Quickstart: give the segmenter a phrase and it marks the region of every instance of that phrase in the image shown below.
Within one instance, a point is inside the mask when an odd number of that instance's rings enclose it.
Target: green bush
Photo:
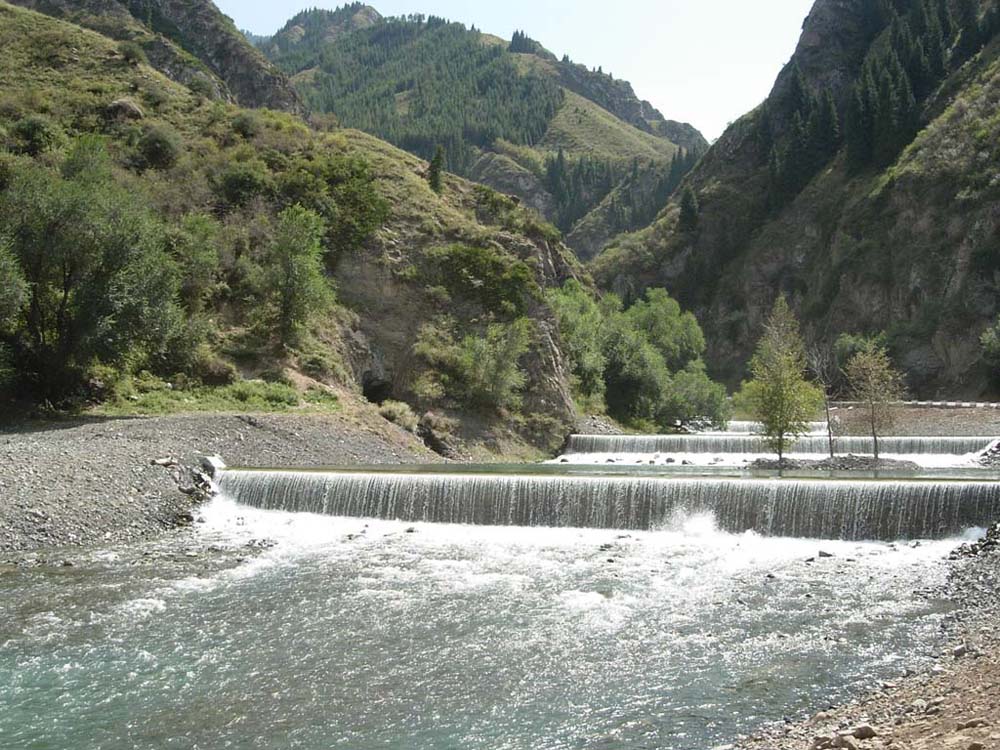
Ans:
[[[134,41],[124,41],[119,44],[119,51],[126,63],[133,66],[137,66],[141,64],[148,64],[148,58],[142,46],[138,43]]]
[[[36,156],[59,145],[63,139],[63,133],[57,124],[48,117],[40,114],[33,114],[25,117],[17,121],[11,129],[11,134],[14,139],[16,149],[30,156]]]
[[[181,154],[183,146],[181,138],[173,128],[165,125],[156,125],[147,129],[139,140],[138,150],[143,168],[162,169],[168,169],[175,165]]]
[[[232,124],[233,131],[242,137],[247,140],[251,140],[259,135],[261,131],[261,125],[258,116],[250,112],[242,112],[233,119]]]
[[[265,196],[270,192],[272,184],[271,175],[266,165],[260,159],[251,159],[227,165],[217,180],[217,190],[221,198],[231,206],[243,206],[249,203],[255,198]]]
[[[403,402],[389,400],[383,403],[379,408],[380,415],[389,421],[394,423],[406,430],[412,433],[416,433],[419,425],[419,419],[416,414],[409,405]]]
[[[571,280],[564,287],[549,294],[548,301],[557,319],[563,346],[573,372],[575,393],[579,402],[590,408],[599,407],[603,395],[607,411],[618,420],[647,429],[672,429],[676,424],[704,421],[721,424],[729,417],[725,388],[710,380],[705,372],[701,356],[705,346],[704,338],[695,318],[686,312],[663,290],[650,289],[645,297],[625,312],[617,296],[608,295],[598,302],[579,282]]]
[[[985,331],[981,338],[981,342],[984,356],[988,364],[996,370],[998,375],[1000,375],[1000,317],[998,317],[996,323]]]
[[[540,296],[541,292],[530,268],[522,261],[498,249],[461,244],[454,244],[429,250],[428,257],[435,263],[437,276],[440,283],[451,295],[476,302],[488,311],[510,317],[518,317],[524,314],[530,301]]]
[[[471,402],[487,407],[516,410],[521,406],[522,392],[527,378],[519,363],[521,358],[527,353],[531,341],[532,325],[530,320],[522,318],[511,324],[493,324],[489,326],[484,336],[467,336],[458,344],[457,367],[465,397]]]

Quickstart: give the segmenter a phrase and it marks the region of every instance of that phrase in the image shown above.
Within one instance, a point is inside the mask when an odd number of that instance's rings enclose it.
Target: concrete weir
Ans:
[[[748,477],[605,475],[575,476],[570,473],[532,474],[372,471],[288,471],[224,470],[216,476],[222,495],[236,502],[263,509],[354,517],[457,524],[625,529],[634,530],[662,528],[680,513],[712,513],[720,529],[736,533],[751,531],[770,536],[857,540],[894,540],[940,538],[956,535],[971,527],[986,526],[1000,516],[1000,482],[956,479],[793,479]]]

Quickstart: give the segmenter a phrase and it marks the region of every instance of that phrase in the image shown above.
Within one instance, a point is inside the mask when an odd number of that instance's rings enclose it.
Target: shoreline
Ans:
[[[935,663],[929,669],[881,683],[877,690],[800,719],[766,724],[750,735],[738,737],[729,750],[927,750],[995,750],[1000,747],[1000,565],[1000,523],[996,523],[982,542],[962,545],[946,559],[951,570],[946,585],[934,594],[950,601],[956,606],[944,625],[943,641],[948,645],[935,655]]]
[[[88,546],[128,544],[152,539],[170,530],[191,525],[199,503],[194,496],[182,492],[179,485],[190,485],[190,469],[198,467],[203,456],[219,454],[230,464],[304,466],[326,463],[424,463],[442,460],[423,446],[415,436],[384,420],[361,411],[325,415],[265,414],[205,414],[126,418],[95,418],[17,425],[0,432],[0,563],[14,565],[51,559]]]

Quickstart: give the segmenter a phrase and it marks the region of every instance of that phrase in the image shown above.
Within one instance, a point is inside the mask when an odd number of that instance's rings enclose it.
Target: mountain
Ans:
[[[286,77],[269,62],[213,3],[183,0],[14,0],[13,4],[43,13],[95,31],[111,39],[137,45],[154,68],[171,79],[217,98],[251,107],[266,107],[285,111],[302,112],[302,105]]]
[[[231,384],[233,396],[251,410],[259,400],[286,404],[292,385],[306,399],[325,399],[332,390],[345,398],[404,401],[418,412],[439,448],[451,433],[492,447],[520,440],[547,447],[563,439],[575,416],[568,371],[547,292],[584,274],[555,229],[507,197],[448,174],[439,195],[429,187],[426,162],[360,131],[312,126],[293,112],[248,109],[211,98],[173,80],[121,46],[120,35],[170,47],[184,59],[194,59],[234,90],[229,64],[206,51],[238,46],[212,3],[187,1],[175,17],[171,3],[157,4],[163,23],[191,29],[190,18],[207,19],[206,31],[174,45],[114,2],[89,8],[85,28],[54,8],[56,18],[0,1],[0,312],[0,392],[7,388],[57,405],[113,399],[144,404],[179,398],[193,405],[204,387]],[[271,101],[282,93],[281,77],[271,77],[277,91],[255,91],[260,101]]]
[[[520,31],[509,41],[435,17],[385,18],[369,6],[357,2],[334,11],[312,10],[296,15],[274,36],[258,45],[293,81],[300,95],[315,112],[334,113],[342,124],[369,132],[428,160],[439,144],[445,147],[448,169],[516,197],[565,231],[583,258],[617,232],[636,229],[648,221],[648,196],[620,188],[641,174],[661,192],[659,206],[708,144],[691,125],[669,121],[649,103],[638,99],[629,83],[553,55]],[[588,214],[617,191],[617,224],[586,220]]]
[[[1000,182],[997,178],[1000,128],[996,115],[1000,86],[1000,13],[996,3],[973,0],[817,0],[806,21],[798,48],[765,102],[729,128],[707,153],[654,223],[643,231],[615,238],[592,264],[597,283],[630,297],[650,286],[664,286],[696,312],[707,333],[710,368],[734,385],[739,379],[777,293],[785,292],[813,341],[831,345],[840,335],[884,334],[915,395],[979,396],[991,388],[978,339],[1000,310]],[[694,221],[681,222],[681,197],[686,194],[690,207],[697,206]]]

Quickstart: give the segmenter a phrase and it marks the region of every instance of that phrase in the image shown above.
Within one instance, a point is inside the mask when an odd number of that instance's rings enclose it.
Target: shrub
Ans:
[[[57,146],[63,139],[62,131],[51,119],[43,115],[36,114],[27,116],[19,120],[14,124],[11,133],[15,141],[17,150],[31,156],[36,156]]]
[[[416,433],[419,425],[419,419],[416,414],[409,405],[403,402],[389,400],[385,402],[380,406],[379,411],[380,415],[389,421],[394,423],[406,430],[412,433]]]
[[[119,44],[119,51],[126,63],[133,66],[137,66],[141,64],[148,64],[148,58],[142,46],[138,43],[134,41],[124,41]]]
[[[1000,316],[994,325],[987,329],[982,335],[981,340],[984,356],[990,365],[1000,371]]]
[[[168,169],[175,165],[180,156],[182,149],[182,140],[175,130],[165,125],[156,125],[147,129],[138,143],[138,148],[143,167],[157,169]]]
[[[437,265],[437,274],[442,284],[452,295],[476,302],[488,311],[512,317],[518,317],[524,314],[530,300],[540,295],[540,289],[530,268],[522,261],[498,249],[461,244],[452,245],[433,249],[427,254]]]
[[[257,158],[229,164],[217,180],[217,190],[221,197],[229,204],[233,206],[244,206],[255,198],[267,194],[271,187],[271,177],[267,166]]]
[[[457,365],[465,396],[470,402],[498,409],[515,409],[520,408],[522,393],[527,377],[518,362],[529,350],[532,328],[530,320],[522,318],[511,324],[493,324],[489,326],[484,336],[466,336],[458,346]]]
[[[245,139],[250,140],[254,138],[260,134],[261,128],[260,120],[255,114],[248,112],[242,112],[233,119],[232,124],[233,131]]]
[[[197,75],[188,82],[187,86],[190,91],[197,96],[203,98],[212,98],[216,95],[216,90],[212,82],[205,76],[201,75]]]

